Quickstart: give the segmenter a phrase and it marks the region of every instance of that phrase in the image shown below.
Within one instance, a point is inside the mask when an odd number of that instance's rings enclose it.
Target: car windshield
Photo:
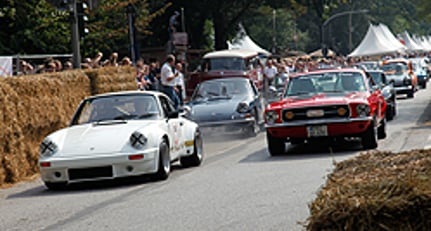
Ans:
[[[154,96],[139,94],[135,95],[120,95],[99,97],[86,100],[82,103],[75,114],[72,125],[106,121],[119,120],[123,121],[128,120],[153,119],[160,115],[160,110]]]
[[[284,97],[287,97],[303,95],[312,95],[324,93],[351,92],[361,92],[366,91],[366,87],[363,75],[357,72],[326,72],[324,73],[312,74],[304,75],[296,77],[290,79],[284,95]]]
[[[201,83],[195,91],[195,93],[192,98],[192,100],[201,100],[222,99],[228,99],[234,96],[242,95],[246,95],[250,93],[251,89],[250,83],[245,79],[218,79],[216,80],[212,80]]]
[[[222,70],[246,71],[246,64],[244,59],[235,57],[224,57],[222,58],[214,58],[208,59],[204,61],[204,67],[205,71]]]
[[[406,64],[402,62],[391,62],[393,63],[388,63],[383,65],[382,68],[383,71],[386,72],[396,74],[401,74],[405,72],[408,69]]]
[[[383,80],[383,74],[379,72],[369,72],[372,77],[372,78],[377,85],[386,84],[385,82],[386,82],[384,78]]]

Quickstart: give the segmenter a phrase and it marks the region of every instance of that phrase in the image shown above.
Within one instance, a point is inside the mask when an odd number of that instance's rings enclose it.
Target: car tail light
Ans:
[[[129,155],[128,158],[130,160],[139,160],[144,158],[144,154],[136,154],[134,155]]]
[[[49,162],[41,162],[40,165],[40,167],[51,167],[51,163]]]

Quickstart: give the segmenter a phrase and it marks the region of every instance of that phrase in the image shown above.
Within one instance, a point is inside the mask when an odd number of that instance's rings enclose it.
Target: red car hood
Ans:
[[[304,95],[288,97],[281,100],[277,102],[271,103],[267,109],[285,108],[306,107],[314,106],[331,105],[335,105],[344,104],[344,105],[352,103],[368,103],[369,93],[365,92],[350,92],[348,93],[321,93],[313,95]]]

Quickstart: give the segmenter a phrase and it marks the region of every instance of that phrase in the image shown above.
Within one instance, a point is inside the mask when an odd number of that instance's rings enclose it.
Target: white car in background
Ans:
[[[57,131],[47,136],[41,143],[39,165],[41,177],[47,187],[54,190],[64,188],[68,183],[90,181],[149,174],[160,180],[168,179],[172,161],[179,160],[182,166],[187,167],[200,165],[203,157],[202,137],[197,124],[179,115],[170,99],[164,94],[158,92],[144,91],[127,91],[122,92],[103,94],[90,97],[82,101],[74,115],[69,127]]]

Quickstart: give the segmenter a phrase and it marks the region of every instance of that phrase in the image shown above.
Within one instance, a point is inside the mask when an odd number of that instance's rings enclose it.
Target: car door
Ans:
[[[166,118],[167,128],[169,136],[171,159],[175,159],[179,157],[179,155],[183,152],[184,146],[184,134],[185,134],[183,130],[184,124],[183,118],[178,116],[178,112],[175,108],[173,102],[165,96],[161,95],[159,97],[164,114],[165,118]]]

